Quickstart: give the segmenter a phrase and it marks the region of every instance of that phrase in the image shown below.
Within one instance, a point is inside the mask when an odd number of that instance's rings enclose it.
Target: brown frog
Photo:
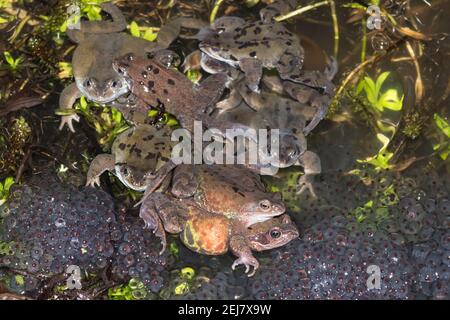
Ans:
[[[59,103],[60,108],[59,112],[62,116],[60,130],[67,124],[70,130],[74,132],[73,121],[79,121],[79,117],[72,108],[75,101],[83,95],[90,100],[103,104],[111,102],[128,92],[127,82],[115,72],[112,66],[113,59],[130,52],[144,53],[164,49],[178,36],[181,26],[200,26],[205,24],[199,20],[179,18],[171,21],[160,29],[156,42],[150,42],[140,38],[134,37],[124,32],[127,26],[126,20],[121,12],[113,3],[101,3],[102,10],[111,16],[112,21],[81,21],[81,29],[68,29],[67,34],[72,41],[78,44],[73,54],[72,65],[75,82],[66,87],[61,93]]]
[[[226,74],[218,73],[210,76],[198,85],[193,84],[186,76],[174,68],[170,62],[162,63],[166,54],[151,55],[146,57],[130,53],[123,56],[113,61],[113,66],[117,73],[127,81],[131,92],[138,100],[136,109],[142,113],[146,110],[163,107],[164,111],[176,116],[182,127],[187,129],[192,132],[195,120],[202,121],[206,127],[213,127],[223,131],[226,129],[247,129],[244,127],[217,120],[209,116],[210,111],[221,96],[223,92],[227,78]]]
[[[288,243],[292,240],[298,238],[299,233],[295,225],[287,214],[272,218],[263,222],[257,223],[243,230],[235,221],[224,216],[209,213],[194,207],[187,207],[187,214],[183,212],[181,221],[177,221],[176,226],[172,225],[173,221],[173,217],[165,217],[163,224],[167,231],[175,234],[180,233],[180,239],[187,247],[197,253],[209,255],[220,255],[224,254],[230,250],[237,258],[232,265],[233,270],[239,265],[245,265],[245,271],[249,277],[254,275],[259,266],[258,260],[253,256],[252,251],[262,251],[280,247]],[[250,272],[251,266],[254,269]]]
[[[164,230],[161,220],[161,214],[174,217],[181,218],[183,214],[171,215],[171,211],[178,206],[182,208],[193,207],[208,213],[222,216],[232,221],[236,228],[244,229],[256,223],[265,221],[275,216],[281,215],[286,210],[279,194],[265,192],[264,187],[258,175],[241,166],[205,165],[179,165],[173,172],[169,186],[164,192],[146,193],[141,201],[140,216],[146,224],[162,241],[162,251],[166,250],[166,242]]]

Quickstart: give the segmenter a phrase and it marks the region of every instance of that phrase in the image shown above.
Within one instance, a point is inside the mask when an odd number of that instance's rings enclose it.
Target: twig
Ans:
[[[281,15],[274,18],[275,21],[280,22],[286,20],[290,18],[308,11],[311,10],[315,9],[321,6],[323,6],[329,4],[329,0],[325,0],[320,2],[302,7],[299,8],[284,15]]]
[[[215,19],[221,4],[222,4],[223,0],[216,0],[216,1],[210,15],[210,22],[212,25]]]
[[[334,0],[328,0],[328,5],[329,3],[332,19],[333,23],[334,37],[334,56],[336,60],[337,60],[339,48],[339,29],[336,11],[336,8]]]

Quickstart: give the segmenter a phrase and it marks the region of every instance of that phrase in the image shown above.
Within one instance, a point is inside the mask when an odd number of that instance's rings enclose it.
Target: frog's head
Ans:
[[[203,37],[203,40],[199,44],[199,48],[202,52],[206,54],[212,58],[220,61],[225,62],[235,67],[238,67],[239,63],[238,59],[234,56],[232,50],[223,45],[225,43],[233,41],[231,34],[227,33],[221,33],[223,34],[216,33],[212,33],[207,36]]]
[[[246,226],[250,226],[256,223],[265,221],[282,214],[285,212],[285,206],[283,202],[279,193],[269,193],[257,191],[253,191],[252,193],[247,195],[247,201],[240,207],[239,218],[244,222]]]
[[[299,232],[296,226],[287,214],[270,219],[264,222],[258,223],[248,228],[247,240],[253,250],[258,251],[262,251],[280,247],[299,237]]]
[[[147,184],[148,180],[150,177],[151,173],[141,170],[136,167],[135,166],[123,163],[117,163],[115,170],[117,176],[121,182],[125,184],[127,187],[137,191],[145,191]]]
[[[122,95],[129,91],[127,82],[122,78],[118,76],[115,76],[110,78],[103,80],[98,79],[94,77],[76,78],[77,86],[84,96],[88,97],[91,100],[100,103],[105,104],[115,100]]]
[[[280,132],[278,164],[277,162],[276,167],[283,168],[290,167],[296,163],[301,155],[305,152],[307,148],[306,139],[301,136],[296,136],[291,133]]]

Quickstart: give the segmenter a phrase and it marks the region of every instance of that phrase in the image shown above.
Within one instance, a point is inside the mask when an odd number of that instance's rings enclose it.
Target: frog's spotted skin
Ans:
[[[216,20],[212,27],[200,31],[197,37],[201,41],[199,47],[202,52],[201,65],[207,72],[213,73],[227,69],[223,64],[227,64],[232,67],[241,70],[245,75],[245,80],[249,89],[254,92],[260,92],[260,81],[263,75],[263,68],[272,69],[277,69],[279,76],[283,81],[282,86],[285,92],[302,103],[309,103],[317,110],[313,118],[308,125],[304,127],[305,135],[309,134],[325,116],[335,88],[331,81],[335,73],[336,65],[334,60],[330,62],[330,71],[323,73],[316,70],[303,70],[304,56],[304,51],[299,38],[288,30],[281,24],[270,20],[278,8],[285,10],[293,4],[290,4],[286,7],[280,3],[266,9],[266,11],[261,13],[262,21],[254,22],[248,22],[238,17],[224,17]],[[232,91],[230,96],[235,98],[238,93],[234,91],[233,82],[229,80],[228,85]],[[215,60],[221,63],[216,63],[210,60]],[[228,69],[227,74],[232,74]],[[221,104],[222,109],[226,104]]]
[[[71,109],[76,100],[83,95],[89,100],[104,104],[113,101],[122,95],[128,92],[128,83],[112,69],[112,60],[129,52],[145,53],[166,48],[178,35],[180,27],[186,23],[200,26],[204,24],[194,19],[186,20],[181,18],[173,20],[161,28],[156,42],[150,42],[140,38],[134,37],[122,31],[126,29],[126,21],[120,10],[113,3],[101,3],[101,9],[112,17],[112,21],[81,21],[81,29],[69,29],[67,33],[72,41],[78,44],[73,54],[72,65],[75,82],[65,88],[61,94],[59,103],[60,109]],[[70,130],[74,132],[73,121],[79,121],[79,117],[75,114],[62,116],[60,130],[67,124]]]
[[[245,86],[240,86],[239,97],[242,98],[238,106],[224,112],[218,113],[217,117],[232,122],[240,123],[256,130],[261,129],[280,129],[280,135],[278,155],[277,159],[272,159],[277,161],[271,161],[270,165],[277,168],[285,168],[294,165],[303,166],[305,174],[300,177],[299,182],[299,192],[301,193],[308,189],[314,197],[315,193],[312,186],[313,177],[321,172],[321,167],[320,158],[314,153],[307,149],[307,142],[303,131],[306,121],[313,119],[316,110],[297,101],[288,98],[284,98],[276,94],[263,91],[259,94],[253,93]],[[267,169],[263,171],[266,175],[272,173],[276,174],[279,170],[270,170],[260,162],[258,167],[253,166],[252,169]]]
[[[191,131],[193,130],[194,120],[203,121],[204,126],[213,127],[222,130],[234,128],[233,124],[219,122],[208,116],[209,109],[213,107],[222,94],[227,80],[226,75],[221,73],[215,74],[204,80],[199,86],[195,86],[184,74],[173,68],[169,68],[160,62],[164,58],[160,56],[157,60],[152,57],[145,57],[132,54],[128,54],[114,60],[113,66],[117,73],[124,77],[128,82],[132,93],[146,104],[148,109],[153,108],[159,105],[164,105],[164,110],[176,116],[182,126]]]
[[[248,227],[244,227],[238,218],[207,211],[191,203],[177,201],[167,194],[159,193],[153,193],[144,204],[149,209],[153,210],[155,219],[153,223],[158,227],[153,230],[165,240],[164,230],[173,234],[179,234],[182,241],[187,247],[195,252],[208,255],[219,255],[224,254],[230,249],[237,258],[232,266],[233,271],[237,265],[243,264],[246,268],[246,272],[251,277],[260,266],[251,251],[262,251],[282,246],[299,236],[297,228],[286,214],[260,222],[255,223]],[[165,241],[163,241],[163,251],[165,248]],[[249,271],[253,267],[252,273]]]
[[[279,194],[265,192],[264,187],[258,175],[241,166],[235,165],[231,166],[215,165],[180,165],[175,168],[171,179],[170,188],[164,192],[146,193],[143,198],[140,210],[140,216],[148,227],[153,230],[156,235],[161,238],[163,250],[166,246],[164,229],[169,232],[174,233],[180,233],[184,223],[181,218],[187,215],[187,208],[201,211],[203,216],[210,214],[223,217],[232,222],[234,230],[243,230],[254,224],[265,221],[284,213],[285,209],[284,205]],[[164,222],[164,228],[162,223],[161,218]]]
[[[131,128],[119,135],[114,142],[111,150],[111,154],[100,154],[93,160],[88,171],[87,178],[87,185],[99,185],[99,177],[104,171],[108,170],[115,174],[121,182],[131,189],[139,191],[144,191],[151,181],[157,177],[159,173],[166,172],[167,167],[172,168],[172,163],[170,160],[172,147],[170,138],[171,132],[165,127],[159,128],[155,126],[145,125],[141,125]]]

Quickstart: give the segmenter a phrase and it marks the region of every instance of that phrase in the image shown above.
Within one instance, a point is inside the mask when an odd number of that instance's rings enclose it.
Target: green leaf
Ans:
[[[342,5],[342,7],[349,8],[357,9],[366,10],[367,7],[355,2],[350,2],[352,3],[347,3]]]
[[[367,77],[364,77],[365,84],[364,89],[366,93],[367,97],[367,98],[372,105],[373,105],[376,103],[377,99],[377,95],[375,83],[370,77],[366,76]]]
[[[113,121],[118,124],[119,123],[122,121],[122,115],[117,109],[113,108],[111,109],[112,117]]]
[[[11,54],[7,51],[4,51],[4,56],[7,63],[11,66],[15,65],[14,64],[14,59]]]
[[[439,116],[439,115],[435,113],[433,117],[436,125],[444,134],[448,138],[450,138],[450,126],[448,122],[443,118]]]
[[[387,91],[382,94],[378,100],[378,104],[381,106],[381,110],[379,111],[383,111],[383,108],[387,108],[394,111],[398,111],[402,109],[403,97],[400,100],[398,96],[398,91],[395,89],[388,89]]]
[[[155,41],[157,37],[157,33],[153,32],[153,30],[151,29],[147,29],[144,34],[143,36],[143,40],[144,39],[148,41],[152,41],[151,42]]]
[[[363,79],[361,80],[360,80],[357,86],[356,90],[356,94],[360,94],[365,87],[365,80]]]
[[[15,182],[13,177],[7,177],[4,182],[4,191],[9,192],[9,191],[11,187]]]
[[[132,36],[136,37],[140,37],[140,34],[139,27],[135,21],[132,21],[129,26],[130,28],[130,32]]]
[[[383,72],[383,73],[379,75],[376,81],[375,87],[375,91],[377,95],[381,92],[381,88],[383,84],[387,78],[390,74],[390,73],[388,70],[387,72]]]

